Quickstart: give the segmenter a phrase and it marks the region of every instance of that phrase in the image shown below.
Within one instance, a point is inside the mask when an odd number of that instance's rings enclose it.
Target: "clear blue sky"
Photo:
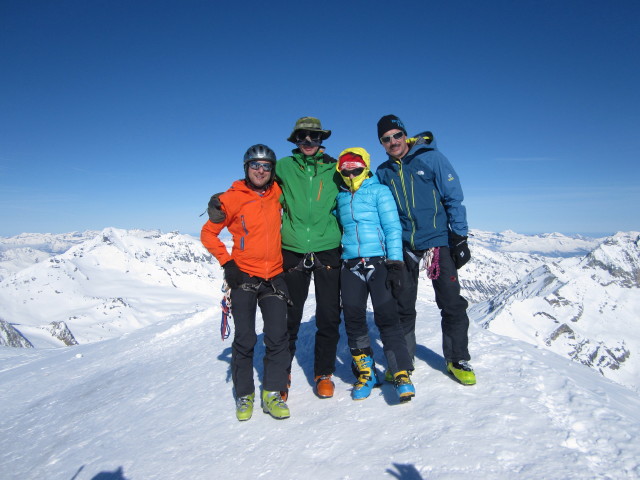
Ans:
[[[334,157],[345,147],[360,146],[370,151],[374,168],[386,158],[377,140],[375,124],[381,115],[393,113],[403,119],[410,133],[430,129],[462,180],[470,227],[489,231],[550,232],[598,234],[640,229],[640,3],[636,1],[546,0],[381,2],[374,0],[303,2],[230,1],[0,0],[0,236],[10,236],[25,232],[68,232],[112,226],[199,233],[208,198],[242,176],[242,154],[253,143],[267,143],[281,158],[294,147],[286,141],[297,118],[307,115],[319,117],[334,134],[324,145]]]

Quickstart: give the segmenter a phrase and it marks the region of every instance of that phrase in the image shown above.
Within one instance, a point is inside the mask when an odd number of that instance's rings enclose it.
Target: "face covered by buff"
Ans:
[[[336,168],[340,174],[344,182],[349,188],[353,192],[357,191],[365,179],[368,178],[370,169],[370,156],[366,150],[358,147],[345,149],[340,155]]]

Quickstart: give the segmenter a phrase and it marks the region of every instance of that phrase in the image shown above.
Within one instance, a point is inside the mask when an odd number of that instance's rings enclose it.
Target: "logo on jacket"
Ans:
[[[448,181],[453,181],[454,179],[453,175],[450,172],[448,175]]]
[[[418,175],[422,176],[424,175],[424,171],[420,170],[419,170],[415,173]]]

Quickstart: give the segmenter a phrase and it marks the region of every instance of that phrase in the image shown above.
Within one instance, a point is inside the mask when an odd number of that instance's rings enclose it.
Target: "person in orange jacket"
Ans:
[[[290,412],[280,393],[287,390],[290,357],[288,345],[287,318],[288,290],[283,278],[281,243],[281,207],[279,199],[282,192],[278,184],[274,182],[276,157],[273,151],[265,145],[258,144],[249,148],[244,156],[245,178],[234,182],[228,190],[218,196],[220,215],[218,223],[214,223],[211,218],[202,227],[201,242],[223,267],[225,283],[229,286],[235,332],[232,347],[231,370],[236,399],[236,417],[241,421],[251,418],[255,396],[255,388],[253,374],[253,354],[257,338],[255,330],[256,306],[260,307],[264,323],[263,329],[265,347],[262,404],[263,411],[278,419],[289,418]],[[225,226],[232,236],[233,244],[231,255],[218,236]]]

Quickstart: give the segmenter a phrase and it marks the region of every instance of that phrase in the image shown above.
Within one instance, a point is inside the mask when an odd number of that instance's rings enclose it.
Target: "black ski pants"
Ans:
[[[282,391],[287,390],[289,358],[286,313],[287,306],[286,299],[275,291],[287,294],[287,288],[282,274],[269,281],[262,280],[243,273],[244,285],[231,290],[232,317],[234,322],[235,331],[232,346],[232,356],[231,367],[233,384],[237,397],[248,395],[255,391],[253,368],[254,348],[257,342],[256,327],[256,307],[259,306],[262,314],[265,351],[264,360],[263,389],[269,391]]]
[[[374,316],[374,321],[380,333],[388,369],[394,374],[399,371],[413,369],[412,358],[409,354],[403,329],[400,322],[396,301],[393,297],[390,289],[386,286],[387,270],[384,259],[380,258],[364,263],[352,260],[344,262],[341,271],[341,288],[344,318],[349,347],[353,349],[369,348],[371,344],[366,318],[367,300],[370,295]]]
[[[287,312],[287,323],[289,338],[289,349],[291,362],[295,356],[296,344],[312,276],[314,280],[316,309],[315,314],[316,331],[314,353],[314,376],[333,374],[335,370],[338,343],[339,339],[340,311],[340,248],[315,253],[316,260],[315,264],[309,263],[309,268],[302,267],[302,263],[305,255],[283,249],[283,259],[285,272],[284,276],[293,306],[289,306]]]
[[[468,302],[460,294],[460,285],[456,268],[448,247],[440,247],[439,256],[440,273],[437,279],[432,280],[436,302],[441,312],[442,347],[445,360],[449,361],[470,360],[468,348],[468,335],[469,321],[467,313]],[[419,264],[405,253],[405,260],[407,279],[401,293],[397,298],[401,324],[405,333],[407,345],[412,358],[415,358],[416,342],[415,330],[416,318],[416,303],[418,290]],[[413,251],[414,255],[419,259],[425,251]]]

